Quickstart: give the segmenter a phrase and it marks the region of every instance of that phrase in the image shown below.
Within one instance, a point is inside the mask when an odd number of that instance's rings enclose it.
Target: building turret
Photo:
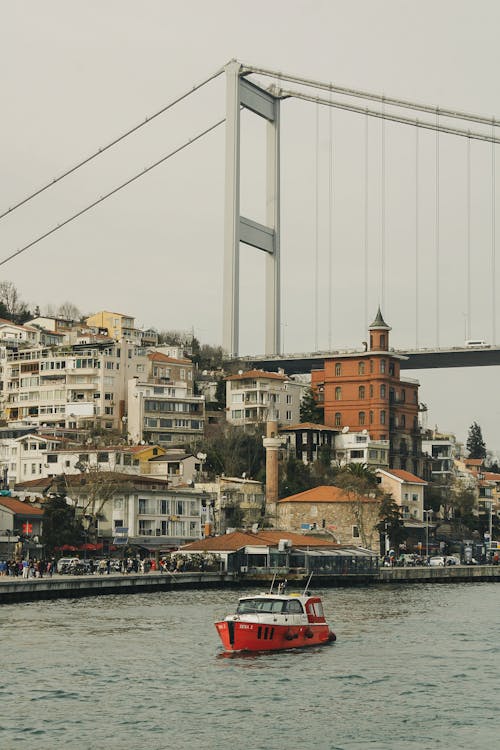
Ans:
[[[389,332],[392,328],[386,324],[383,317],[379,306],[375,319],[369,327],[370,337],[370,351],[389,351]]]

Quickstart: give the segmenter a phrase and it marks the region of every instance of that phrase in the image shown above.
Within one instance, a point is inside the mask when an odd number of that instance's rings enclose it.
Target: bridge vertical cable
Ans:
[[[333,241],[334,197],[334,150],[333,127],[333,108],[329,107],[329,112],[329,289],[328,312],[328,347],[331,352],[332,346],[332,327],[333,323],[332,318],[333,314],[332,297],[333,275]]]
[[[419,223],[420,217],[419,194],[419,130],[417,121],[415,132],[415,347],[419,348]]]
[[[368,185],[369,167],[369,118],[367,114],[365,117],[365,142],[364,165],[364,320],[363,335],[365,335],[369,325],[368,314],[368,264],[369,242],[369,233],[368,229],[369,217],[369,189]]]
[[[496,346],[496,161],[495,144],[494,140],[495,136],[495,117],[492,121],[491,168],[491,198],[492,202],[491,213],[491,287],[492,321],[492,344]]]
[[[315,159],[316,180],[315,191],[315,248],[314,271],[314,333],[315,351],[319,351],[318,334],[319,312],[319,297],[318,293],[319,281],[319,116],[320,106],[318,101],[316,108],[316,128]]]
[[[440,343],[440,152],[439,107],[436,111],[435,151],[435,272],[436,276],[435,283],[435,299],[436,321],[436,346],[439,347]]]
[[[466,246],[466,334],[467,340],[471,338],[471,143],[470,138],[467,141],[467,223]]]
[[[381,133],[381,246],[380,291],[382,309],[385,310],[385,247],[386,235],[385,237],[386,228],[385,224],[386,218],[386,197],[385,193],[386,187],[385,160],[386,162],[385,153],[385,103],[383,98],[382,100]]]

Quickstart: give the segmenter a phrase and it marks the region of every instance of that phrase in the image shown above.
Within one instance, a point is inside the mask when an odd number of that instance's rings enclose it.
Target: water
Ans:
[[[472,749],[498,746],[500,726],[500,647],[499,643],[500,589],[497,584],[471,583],[331,590],[321,592],[327,615],[337,634],[338,642],[321,648],[275,654],[223,656],[213,621],[232,610],[239,592],[178,592],[4,605],[0,608],[2,675],[0,691],[0,746],[2,750],[66,748],[119,750],[205,749],[279,750],[300,748],[326,750]]]

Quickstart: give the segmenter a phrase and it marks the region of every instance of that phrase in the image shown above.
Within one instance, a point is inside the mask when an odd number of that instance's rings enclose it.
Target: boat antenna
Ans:
[[[311,580],[313,575],[313,572],[311,572],[308,579],[306,584],[302,595],[305,596]]]
[[[273,593],[273,589],[276,577],[276,573],[275,573],[272,580],[269,592],[269,594],[271,594]]]

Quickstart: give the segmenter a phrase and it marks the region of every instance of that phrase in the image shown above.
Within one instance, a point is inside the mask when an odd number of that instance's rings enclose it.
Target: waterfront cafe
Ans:
[[[376,576],[378,572],[378,555],[373,551],[353,546],[344,546],[333,543],[330,539],[273,529],[264,529],[259,531],[242,531],[238,530],[219,536],[211,536],[180,547],[176,554],[188,558],[192,555],[218,555],[226,572],[261,576],[266,575],[296,575],[300,576],[313,572],[317,575],[349,575]]]

